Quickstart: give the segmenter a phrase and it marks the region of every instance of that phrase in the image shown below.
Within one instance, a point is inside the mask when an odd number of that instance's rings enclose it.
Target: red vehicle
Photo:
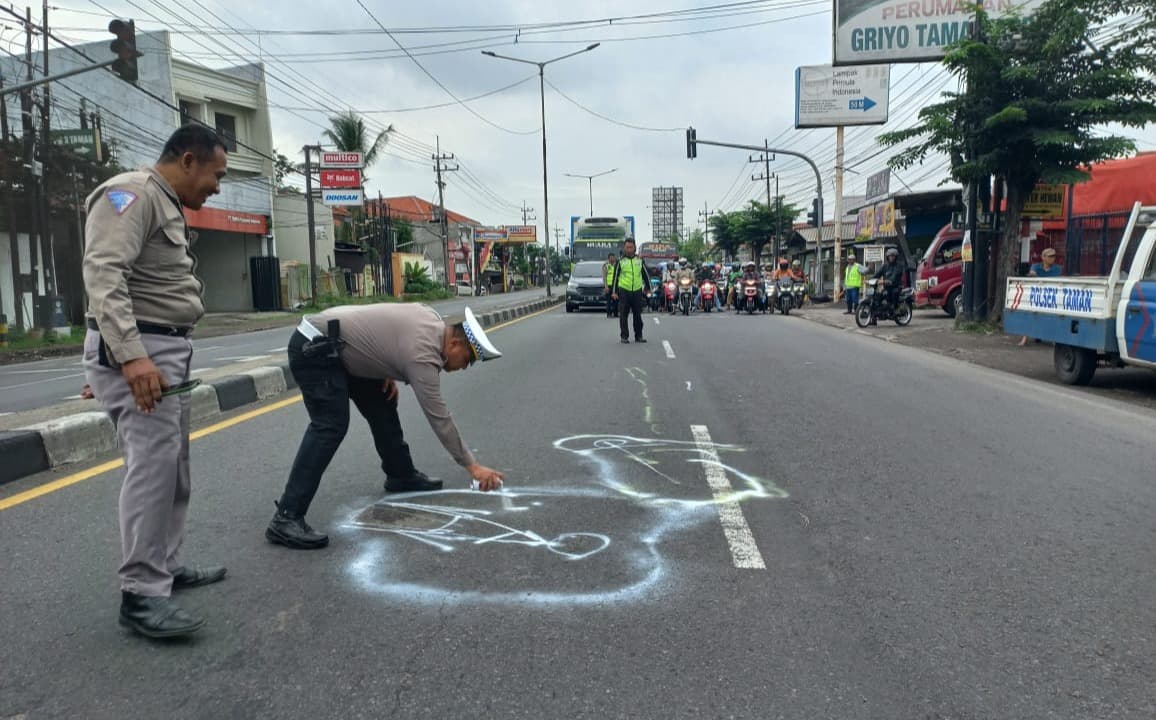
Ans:
[[[672,311],[677,303],[677,288],[676,283],[672,280],[668,280],[663,284],[664,302],[663,310]]]
[[[716,290],[716,286],[714,282],[710,280],[704,280],[700,287],[700,309],[709,314],[714,307],[714,301]]]
[[[963,232],[952,229],[949,224],[938,232],[917,267],[915,301],[917,306],[931,305],[942,308],[949,316],[955,317],[962,308],[961,286],[963,273],[962,250]]]

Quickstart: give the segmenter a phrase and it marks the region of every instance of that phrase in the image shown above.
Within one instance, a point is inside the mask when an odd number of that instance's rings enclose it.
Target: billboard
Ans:
[[[358,169],[362,168],[364,163],[362,153],[358,152],[332,151],[322,151],[320,155],[319,166],[323,168],[342,169]]]
[[[1026,200],[1022,212],[1022,217],[1037,219],[1054,219],[1064,217],[1064,202],[1067,186],[1056,184],[1037,184]]]
[[[506,233],[506,242],[513,243],[533,243],[537,241],[536,226],[522,225],[524,226],[515,225],[510,226],[504,226]]]
[[[474,232],[475,241],[491,243],[496,242],[507,242],[507,229],[504,227],[477,227]]]
[[[834,66],[880,63],[905,63],[940,60],[944,55],[946,47],[956,41],[970,36],[973,22],[975,0],[834,0]],[[985,11],[993,17],[1016,13],[1029,14],[1043,4],[1044,0],[982,0]]]
[[[324,188],[320,190],[322,202],[328,206],[360,206],[364,204],[364,197],[361,189],[333,188]]]
[[[890,65],[835,68],[829,65],[798,67],[796,73],[795,128],[805,128],[881,124],[886,123],[888,115]]]
[[[320,187],[325,188],[344,189],[361,187],[361,171],[356,169],[337,170],[323,169],[319,171]]]

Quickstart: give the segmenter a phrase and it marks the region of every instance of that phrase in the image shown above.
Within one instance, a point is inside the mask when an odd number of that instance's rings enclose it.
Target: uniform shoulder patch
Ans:
[[[127,190],[119,189],[113,189],[106,192],[106,196],[110,203],[116,211],[117,215],[122,215],[137,199],[137,195]]]

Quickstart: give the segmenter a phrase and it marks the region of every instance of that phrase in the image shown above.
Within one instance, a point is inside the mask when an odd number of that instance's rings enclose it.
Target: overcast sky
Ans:
[[[59,1],[49,20],[69,39],[99,40],[110,14],[135,19],[139,30],[174,30],[175,55],[213,68],[263,58],[267,64],[275,148],[297,160],[304,144],[318,142],[328,114],[353,107],[379,127],[392,123],[397,132],[380,162],[368,170],[370,194],[413,195],[436,201],[432,155],[435,142],[458,159],[462,170],[447,175],[446,206],[486,224],[520,224],[522,202],[534,208],[540,229],[544,221],[541,166],[540,104],[536,67],[482,56],[480,48],[533,60],[546,60],[601,41],[596,50],[547,66],[545,79],[582,106],[616,121],[653,129],[631,129],[594,116],[546,86],[550,225],[568,230],[569,216],[588,213],[587,180],[564,175],[618,171],[593,181],[595,214],[634,214],[640,241],[650,239],[650,188],[675,185],[685,188],[685,224],[693,230],[703,209],[732,210],[766,191],[749,177],[763,166],[748,164],[744,151],[702,147],[695,161],[685,159],[685,126],[695,125],[699,138],[779,147],[804,151],[820,164],[829,218],[833,209],[834,129],[793,130],[795,67],[831,61],[831,3],[811,0],[771,0],[728,4],[708,13],[623,20],[595,27],[534,30],[533,24],[642,15],[722,5],[722,0],[653,0],[566,2],[558,0],[435,0],[425,3],[361,1],[425,69],[427,74],[384,33],[324,35],[257,34],[254,30],[379,29],[357,0],[302,1],[142,0]],[[941,88],[955,86],[933,63],[892,66],[890,129],[911,125],[915,112]],[[847,129],[845,195],[863,194],[866,175],[882,168],[888,155],[873,142],[880,127]],[[781,176],[782,192],[798,205],[808,205],[814,193],[813,176],[805,164],[782,157],[770,167]],[[935,187],[946,174],[945,164],[939,159],[899,174],[916,189]],[[190,32],[186,25],[244,30],[243,36]],[[1141,139],[1140,150],[1156,149],[1156,129],[1127,133]],[[463,100],[522,81],[519,85],[461,106],[438,83]],[[447,31],[468,26],[515,26],[523,31],[500,29]],[[398,110],[447,103],[444,107],[403,112]]]

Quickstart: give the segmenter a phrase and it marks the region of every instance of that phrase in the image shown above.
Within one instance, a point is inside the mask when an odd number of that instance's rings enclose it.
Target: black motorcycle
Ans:
[[[902,288],[898,298],[898,302],[894,304],[889,301],[883,285],[878,279],[867,280],[867,294],[860,302],[856,310],[855,318],[857,325],[861,328],[867,327],[878,320],[892,320],[899,326],[909,325],[913,317],[914,293],[913,288]]]

